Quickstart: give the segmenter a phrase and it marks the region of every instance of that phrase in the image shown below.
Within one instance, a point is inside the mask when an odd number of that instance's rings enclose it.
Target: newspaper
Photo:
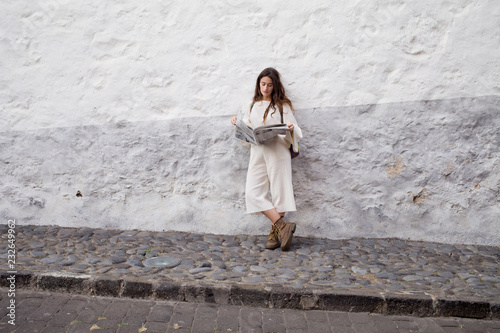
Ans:
[[[248,143],[257,145],[262,144],[280,134],[284,135],[286,134],[287,124],[276,124],[260,126],[255,129],[253,129],[245,124],[242,120],[238,120],[235,125],[236,128],[235,133],[235,138],[241,141]]]

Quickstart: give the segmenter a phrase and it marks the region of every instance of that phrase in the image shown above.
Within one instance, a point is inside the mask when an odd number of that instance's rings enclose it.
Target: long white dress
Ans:
[[[261,145],[251,145],[250,159],[248,168],[246,184],[246,207],[249,214],[261,212],[274,208],[280,213],[292,211],[296,210],[292,181],[291,158],[289,148],[292,143],[294,150],[298,151],[298,143],[302,136],[302,132],[298,125],[292,111],[288,105],[284,105],[283,110],[283,123],[294,123],[294,130],[284,135],[280,135]],[[250,113],[250,108],[244,113],[243,120],[246,124],[252,127],[258,127],[263,125],[276,124],[281,123],[281,116],[278,109],[275,111],[271,108],[264,123],[263,116],[266,109],[270,102],[266,101],[255,102]]]

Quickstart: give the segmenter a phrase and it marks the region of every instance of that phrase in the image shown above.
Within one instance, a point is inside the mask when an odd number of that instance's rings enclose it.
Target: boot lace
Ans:
[[[271,229],[270,233],[268,237],[268,239],[272,239],[277,238],[278,240],[279,236],[279,229],[275,226],[277,225],[273,225]]]

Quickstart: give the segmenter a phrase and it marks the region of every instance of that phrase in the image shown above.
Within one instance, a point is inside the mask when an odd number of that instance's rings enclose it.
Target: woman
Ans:
[[[286,94],[280,78],[280,74],[273,68],[266,68],[259,75],[256,82],[255,92],[251,106],[246,110],[243,116],[243,120],[249,127],[256,127],[264,125],[283,123],[287,124],[287,134],[277,136],[261,145],[252,145],[246,183],[246,201],[247,213],[251,214],[262,212],[271,222],[271,230],[266,245],[266,249],[274,249],[281,246],[282,251],[288,250],[296,228],[295,223],[285,222],[283,219],[286,212],[296,210],[292,182],[292,176],[290,146],[297,152],[298,148],[298,142],[302,137],[302,133],[293,114],[293,106]],[[234,125],[238,119],[234,117],[230,121]]]

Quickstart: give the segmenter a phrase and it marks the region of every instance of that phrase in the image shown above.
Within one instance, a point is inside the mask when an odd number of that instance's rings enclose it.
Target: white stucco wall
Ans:
[[[324,107],[490,95],[500,94],[499,38],[500,6],[496,0],[410,1],[281,1],[97,1],[49,0],[31,1],[24,0],[7,3],[0,23],[2,59],[0,88],[2,109],[1,130],[114,123],[121,120],[132,121],[232,114],[251,96],[256,75],[265,67],[276,66],[282,73],[288,89],[298,108]]]
[[[448,242],[500,244],[498,231],[500,172],[498,168],[500,72],[500,3],[493,1],[387,1],[311,2],[227,1],[190,2],[172,1],[89,1],[84,4],[72,0],[24,1],[10,2],[0,23],[0,135],[2,184],[1,218],[14,217],[31,224],[197,231],[223,233],[267,233],[266,219],[243,214],[243,191],[247,152],[232,140],[227,117],[240,111],[252,96],[257,73],[269,65],[279,69],[306,135],[300,160],[294,162],[296,192],[299,211],[291,216],[301,222],[298,234],[331,237],[397,237]]]

